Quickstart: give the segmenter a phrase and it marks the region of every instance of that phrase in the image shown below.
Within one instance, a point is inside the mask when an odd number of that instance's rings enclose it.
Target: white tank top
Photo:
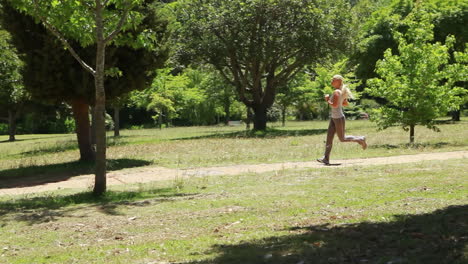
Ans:
[[[338,98],[333,98],[335,97],[335,93],[332,94],[331,101],[339,100],[338,101],[338,105],[336,108],[332,106],[331,109],[331,118],[340,118],[345,117],[342,106],[343,104],[344,99],[340,90]]]

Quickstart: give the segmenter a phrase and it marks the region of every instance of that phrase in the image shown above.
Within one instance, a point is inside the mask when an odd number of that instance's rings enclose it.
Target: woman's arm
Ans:
[[[339,103],[339,98],[341,95],[341,91],[337,90],[335,90],[332,97],[326,98],[328,104],[332,106],[333,108],[337,108]]]
[[[348,100],[346,99],[344,99],[342,105],[344,106],[348,106],[349,104]]]

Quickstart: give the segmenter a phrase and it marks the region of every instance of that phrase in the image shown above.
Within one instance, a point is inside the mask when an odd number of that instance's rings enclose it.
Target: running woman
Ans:
[[[343,142],[356,142],[361,145],[363,149],[367,148],[366,138],[363,136],[357,136],[345,135],[345,116],[343,112],[343,106],[348,106],[348,98],[353,99],[353,96],[347,85],[344,84],[344,78],[340,75],[334,75],[331,84],[335,89],[333,94],[330,98],[329,94],[325,95],[325,99],[331,107],[331,116],[329,124],[327,133],[327,137],[324,157],[317,159],[317,161],[326,165],[330,165],[330,155],[333,144],[333,139],[336,132],[340,141]]]

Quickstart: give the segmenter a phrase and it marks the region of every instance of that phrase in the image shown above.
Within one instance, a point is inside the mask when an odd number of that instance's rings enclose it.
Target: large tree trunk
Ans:
[[[80,153],[80,160],[85,161],[94,161],[95,157],[94,152],[92,148],[91,142],[89,112],[89,106],[87,102],[83,99],[76,99],[71,102],[73,114],[75,120],[77,137]]]
[[[254,84],[254,90],[256,90],[253,95],[254,101],[253,109],[255,114],[254,115],[254,130],[258,131],[259,130],[266,130],[267,126],[267,114],[268,110],[273,104],[275,100],[276,94],[276,87],[278,87],[273,84],[274,80],[273,75],[274,74],[270,73],[266,80],[266,83],[264,91],[260,88],[262,86],[261,82],[261,78],[259,75],[256,79],[256,81]]]
[[[96,138],[96,155],[95,178],[95,183],[93,191],[93,195],[100,196],[106,191],[106,141],[105,118],[105,103],[106,99],[105,96],[104,81],[105,59],[105,44],[103,28],[104,28],[102,14],[103,10],[103,6],[97,5],[95,13],[96,29],[95,27],[96,35],[96,42],[97,46],[96,51],[96,62],[95,83],[95,97],[96,101],[95,108],[95,116],[96,120],[95,124]]]
[[[10,110],[8,110],[8,115],[9,133],[9,141],[12,142],[16,140],[15,136],[16,134],[16,123],[17,115],[14,111]]]
[[[258,131],[259,130],[266,130],[267,118],[267,107],[261,105],[254,108],[254,130]]]
[[[116,137],[120,136],[120,119],[119,114],[120,108],[117,106],[115,106],[114,109],[114,137]]]
[[[95,126],[96,128],[95,122],[96,124],[95,111],[95,107],[93,106],[90,107],[91,119],[91,142],[92,146],[95,146],[96,144],[96,133]]]
[[[246,126],[246,130],[250,130],[250,125],[253,119],[253,115],[252,111],[250,107],[247,107],[247,111]]]
[[[415,127],[414,125],[410,125],[410,144],[413,144],[414,143],[414,139]]]
[[[458,111],[453,111],[450,113],[452,117],[452,121],[460,121],[460,116],[461,110],[456,110]]]

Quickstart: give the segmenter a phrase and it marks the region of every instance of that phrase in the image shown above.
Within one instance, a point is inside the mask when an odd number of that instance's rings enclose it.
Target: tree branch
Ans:
[[[85,0],[79,0],[80,3],[89,10],[93,10],[92,6],[88,4]]]
[[[224,71],[221,66],[217,65],[218,64],[213,64],[218,71],[223,77],[227,82],[234,86],[236,86],[235,82],[230,79]]]
[[[129,3],[128,6],[124,11],[114,31],[107,36],[104,40],[105,43],[107,43],[111,41],[117,34],[119,34],[122,29],[124,23],[131,8],[131,6]],[[109,1],[105,1],[105,5],[107,2]]]
[[[249,100],[245,97],[245,94],[247,86],[254,87],[247,81],[246,74],[242,72],[242,66],[238,60],[235,51],[236,49],[230,43],[230,42],[225,39],[218,31],[214,30],[214,34],[222,41],[228,50],[230,63],[227,63],[227,66],[231,72],[234,78],[234,82],[239,94],[240,100],[247,106],[253,106],[253,101]]]
[[[253,102],[247,99],[245,96],[246,87],[245,86],[241,81],[240,79],[238,70],[235,69],[231,66],[227,66],[230,70],[235,80],[235,86],[237,89],[239,96],[240,100],[247,106],[252,106],[253,104]]]
[[[73,48],[57,29],[47,21],[45,17],[41,16],[38,11],[39,7],[37,1],[38,0],[34,0],[34,2],[36,9],[36,14],[40,19],[48,30],[60,40],[64,46],[68,49],[71,54],[80,64],[83,68],[89,72],[94,76],[96,71],[83,60],[80,57]]]
[[[281,65],[288,62],[288,60],[289,60],[298,55],[302,51],[300,48],[299,50],[295,50],[297,51],[292,52],[288,55],[286,55],[283,59],[279,60],[278,59],[278,64]]]
[[[277,82],[281,82],[283,78],[284,79],[288,79],[287,78],[292,72],[301,67],[303,63],[301,59],[302,58],[297,58],[296,60],[287,67],[282,70],[277,76]]]

